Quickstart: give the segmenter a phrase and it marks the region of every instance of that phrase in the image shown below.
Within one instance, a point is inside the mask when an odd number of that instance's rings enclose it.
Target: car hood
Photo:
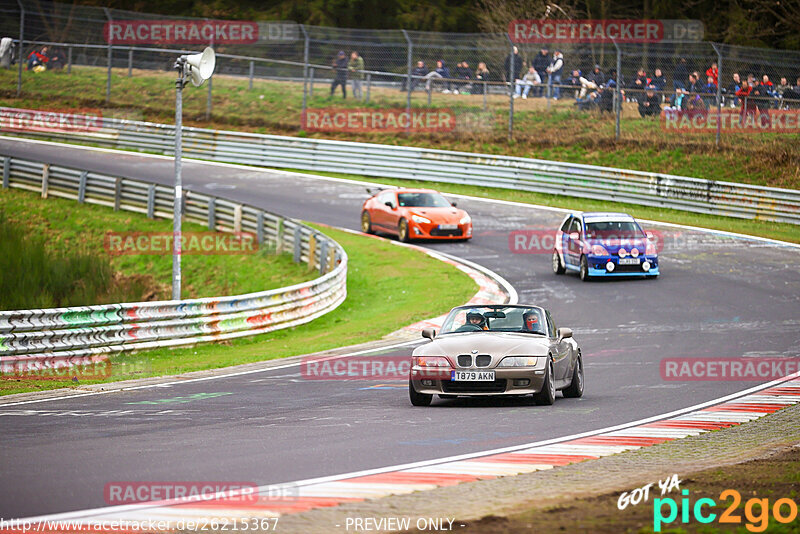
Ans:
[[[462,210],[450,207],[443,207],[441,208],[407,208],[409,214],[416,214],[427,218],[435,222],[443,224],[458,224],[466,213]]]
[[[454,357],[460,354],[471,354],[474,349],[479,354],[488,354],[496,358],[511,355],[546,356],[549,346],[549,341],[548,337],[531,334],[505,333],[499,332],[471,332],[467,333],[457,333],[441,335],[429,343],[421,346],[414,350],[414,356],[441,356]]]

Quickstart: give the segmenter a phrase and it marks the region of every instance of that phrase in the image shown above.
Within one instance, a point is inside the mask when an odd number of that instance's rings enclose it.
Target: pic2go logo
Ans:
[[[716,502],[709,498],[700,498],[691,506],[688,490],[684,489],[680,506],[673,498],[656,498],[653,502],[653,528],[655,532],[661,532],[662,525],[674,522],[678,517],[680,511],[681,523],[686,524],[690,523],[690,512],[695,520],[703,524],[711,523],[717,518],[717,514],[708,510],[717,506]],[[770,509],[768,498],[751,498],[744,504],[744,514],[747,521],[744,525],[749,532],[763,532],[769,526],[770,514],[780,523],[792,523],[798,516],[798,507],[796,502],[789,498],[783,498],[776,500]],[[719,497],[720,501],[732,500],[723,513],[719,515],[719,523],[742,524],[742,517],[736,513],[742,500],[740,493],[736,490],[728,489],[720,493]]]

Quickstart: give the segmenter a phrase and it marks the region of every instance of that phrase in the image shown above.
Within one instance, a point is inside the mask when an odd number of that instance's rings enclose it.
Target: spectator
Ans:
[[[533,60],[532,65],[538,73],[541,80],[545,79],[547,75],[547,69],[550,63],[548,49],[544,48],[535,57]],[[542,88],[534,88],[534,96],[542,96],[544,89]]]
[[[778,97],[783,97],[787,90],[791,89],[791,86],[789,85],[786,77],[781,77],[780,82],[776,87],[775,91]]]
[[[679,87],[675,89],[675,94],[671,97],[669,106],[664,110],[670,110],[679,111],[683,109],[683,103],[686,93],[685,89]]]
[[[637,76],[634,83],[636,89],[644,89],[648,85],[649,85],[651,80],[647,76],[646,72],[644,68],[640,68],[637,72]]]
[[[688,78],[688,85],[687,89],[689,93],[693,93],[697,94],[702,92],[703,88],[700,84],[698,76],[698,73],[691,73]]]
[[[736,96],[740,98],[741,102],[741,111],[742,115],[753,115],[758,113],[758,105],[757,98],[760,92],[756,90],[758,83],[755,79],[754,75],[750,74],[747,79],[747,81],[740,90],[736,92]]]
[[[457,65],[456,70],[456,77],[460,80],[466,80],[466,83],[461,83],[456,86],[454,93],[458,94],[459,91],[467,93],[471,92],[472,86],[471,82],[472,78],[472,73],[468,64],[466,61],[463,61]]]
[[[412,92],[416,86],[420,81],[421,78],[424,78],[428,71],[425,66],[424,62],[420,60],[421,61],[417,61],[416,66],[413,68],[411,74],[412,76],[411,87]]]
[[[655,68],[654,73],[651,83],[655,88],[659,92],[663,92],[666,86],[666,79],[663,74],[661,68]]]
[[[48,46],[43,46],[40,51],[34,50],[30,53],[27,59],[27,66],[26,70],[33,70],[38,72],[46,70],[49,59],[48,54]]]
[[[564,85],[575,87],[573,94],[576,99],[578,98],[579,92],[582,85],[581,79],[582,79],[580,70],[574,69]]]
[[[638,103],[638,110],[641,117],[650,116],[659,116],[661,111],[660,104],[660,98],[655,91],[655,86],[651,85],[646,85],[645,93]]]
[[[550,91],[554,99],[558,101],[560,94],[561,74],[563,69],[564,63],[563,55],[559,50],[555,50],[554,52],[552,61],[545,71],[548,73],[548,91]]]
[[[725,92],[731,94],[731,98],[730,107],[739,107],[739,99],[735,96],[742,87],[742,84],[739,73],[733,73],[731,82],[729,86]]]
[[[709,75],[707,78],[707,83],[704,88],[703,93],[707,95],[713,95],[713,98],[709,97],[705,97],[705,103],[707,107],[711,107],[711,106],[716,104],[717,85],[714,82],[714,77]]]
[[[617,86],[617,74],[615,69],[612,69],[605,84],[598,90],[598,95],[596,99],[597,105],[601,112],[606,111],[613,112],[614,108],[614,96]]]
[[[359,55],[357,51],[353,51],[351,54],[350,60],[348,64],[348,69],[350,77],[352,81],[354,98],[358,99],[362,99],[362,82],[364,78],[364,68],[365,66],[363,58]]]
[[[47,70],[60,70],[64,68],[67,59],[65,53],[60,49],[54,49],[49,52],[49,60],[47,63]]]
[[[762,92],[770,96],[774,96],[775,89],[773,84],[769,79],[768,75],[764,74],[762,78],[761,86],[762,88]]]
[[[586,78],[586,80],[595,84],[598,86],[605,84],[605,77],[600,65],[595,63],[593,70]]]
[[[527,96],[531,88],[541,84],[541,78],[533,66],[530,66],[528,71],[521,80],[516,80],[516,86],[514,98],[517,98],[521,95],[523,99],[527,99]]]
[[[519,78],[523,63],[517,47],[515,45],[512,52],[507,57],[505,61],[505,70],[506,76],[505,80],[510,84],[515,80]]]
[[[687,63],[685,58],[680,58],[674,70],[673,75],[673,88],[675,89],[679,88],[684,89],[686,88],[686,83],[688,76],[688,72]]]
[[[599,65],[595,65],[595,71],[591,73],[585,78],[580,76],[579,80],[581,87],[577,97],[578,100],[583,100],[588,96],[586,96],[589,91],[597,91],[603,83],[603,77],[602,72],[598,73],[599,69]],[[580,105],[578,109],[582,109]]]
[[[430,92],[433,79],[445,79],[447,80],[445,88],[442,92],[446,94],[450,93],[451,82],[449,81],[450,77],[450,72],[443,59],[437,60],[437,68],[433,71],[428,73],[425,77],[427,79],[426,84],[426,91]]]
[[[475,73],[475,81],[482,81],[486,82],[490,81],[491,74],[487,67],[485,62],[479,62],[477,69]],[[485,94],[487,91],[487,84],[483,84],[482,92]]]
[[[711,77],[713,80],[714,85],[718,85],[719,82],[718,77],[718,66],[716,62],[713,62],[710,68],[705,73],[707,77]]]
[[[334,73],[335,75],[330,88],[330,97],[332,97],[337,86],[341,86],[343,98],[346,98],[347,73],[348,61],[344,51],[339,51],[337,55],[332,62],[332,66],[334,67]]]
[[[784,91],[783,96],[787,108],[800,108],[800,77],[798,77],[795,85]]]

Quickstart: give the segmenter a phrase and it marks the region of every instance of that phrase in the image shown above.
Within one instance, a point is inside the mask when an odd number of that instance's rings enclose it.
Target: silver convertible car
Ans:
[[[566,397],[582,397],[584,385],[584,373],[581,351],[569,328],[557,328],[549,311],[537,306],[511,305],[460,306],[451,310],[438,334],[432,329],[423,329],[422,336],[432,341],[413,350],[409,386],[410,401],[415,406],[429,406],[435,394],[445,399],[460,396],[532,395],[537,404],[552,405],[558,389]]]

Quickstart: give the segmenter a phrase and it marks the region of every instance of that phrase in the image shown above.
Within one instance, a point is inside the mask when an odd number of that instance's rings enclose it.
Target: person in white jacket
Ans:
[[[560,95],[560,90],[561,76],[564,65],[564,61],[562,53],[558,50],[554,50],[553,59],[550,65],[546,70],[548,74],[548,86],[554,99],[558,99]]]
[[[533,66],[532,65],[522,79],[517,79],[515,83],[516,87],[514,97],[517,98],[521,95],[523,99],[527,99],[527,96],[533,86],[542,84],[541,78]]]

